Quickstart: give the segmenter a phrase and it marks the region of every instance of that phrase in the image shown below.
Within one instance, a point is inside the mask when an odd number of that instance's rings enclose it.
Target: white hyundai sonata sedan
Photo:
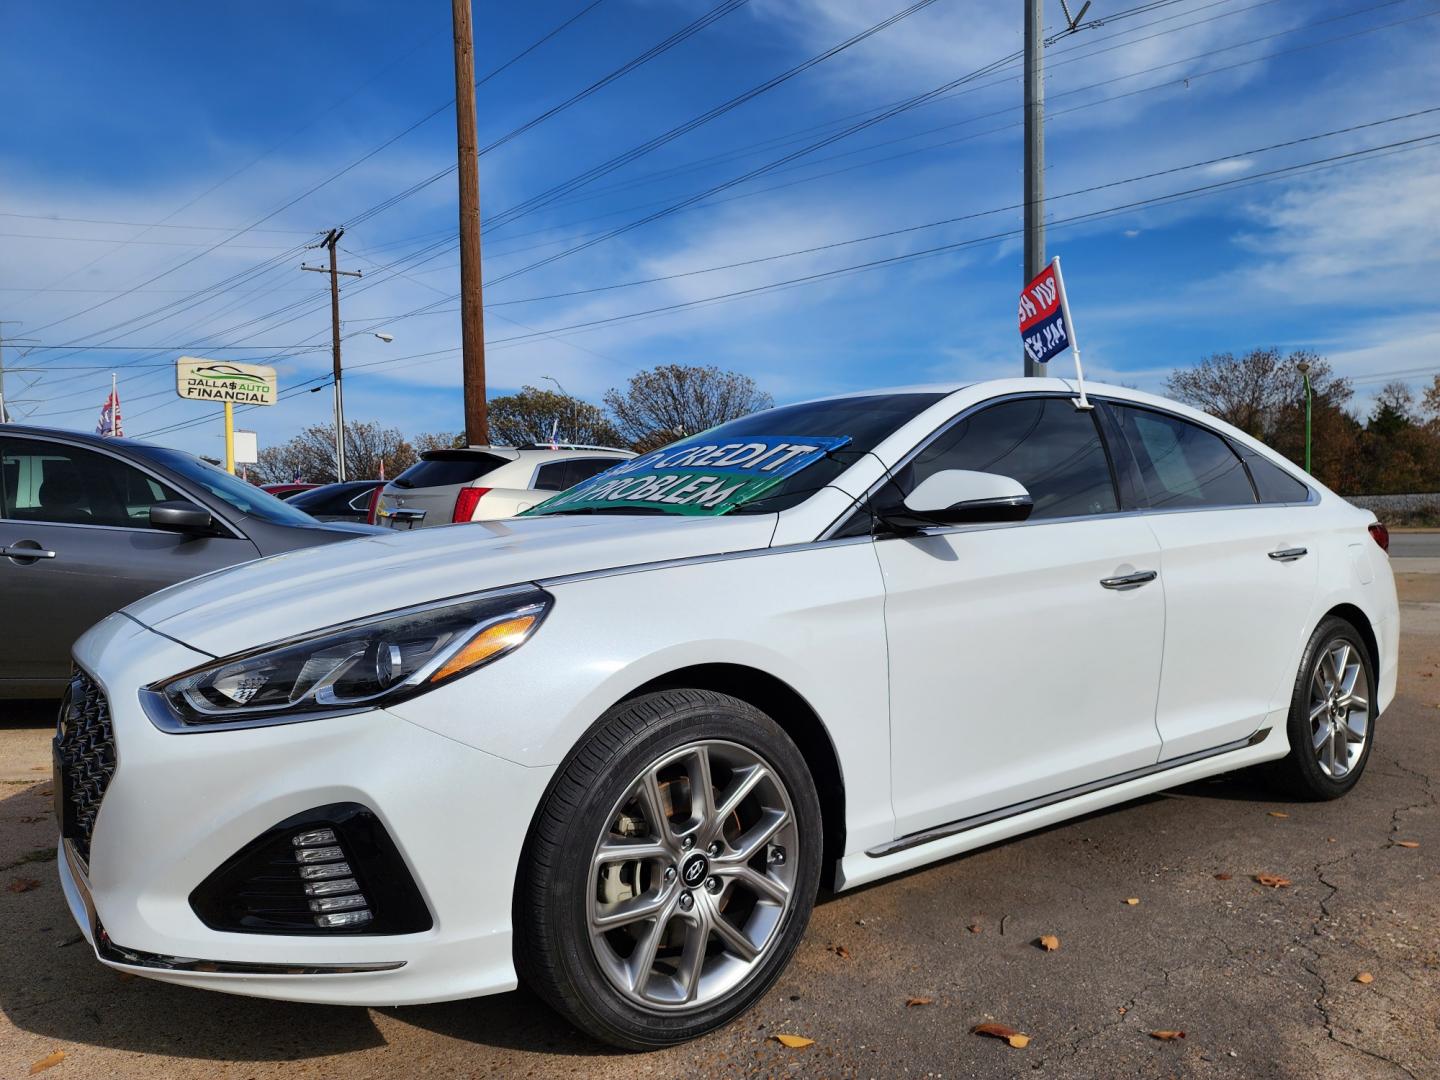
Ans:
[[[106,619],[81,638],[54,748],[62,882],[73,914],[104,964],[180,984],[298,1001],[386,1005],[464,998],[527,984],[587,1033],[627,1048],[674,1044],[724,1024],[762,997],[794,954],[820,886],[843,890],[1156,790],[1258,763],[1300,797],[1337,798],[1358,782],[1396,684],[1398,615],[1383,526],[1244,434],[1182,405],[1126,389],[1097,386],[1083,408],[1066,380],[1030,379],[844,396],[761,412],[624,463],[507,523],[430,529],[281,555],[174,586]]]

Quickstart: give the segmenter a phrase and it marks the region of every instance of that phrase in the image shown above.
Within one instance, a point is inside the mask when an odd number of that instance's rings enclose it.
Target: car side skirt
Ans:
[[[1288,750],[1283,711],[1268,717],[1265,725],[1247,738],[1068,789],[1045,796],[901,837],[891,842],[843,857],[835,875],[837,892],[852,888],[1100,809],[1203,778],[1283,756]]]

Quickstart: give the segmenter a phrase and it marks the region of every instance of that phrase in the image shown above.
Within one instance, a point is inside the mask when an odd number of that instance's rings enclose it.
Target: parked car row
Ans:
[[[631,451],[607,447],[559,444],[513,448],[487,446],[427,451],[413,464],[384,487],[379,499],[375,522],[397,530],[513,517],[552,496],[636,456]]]

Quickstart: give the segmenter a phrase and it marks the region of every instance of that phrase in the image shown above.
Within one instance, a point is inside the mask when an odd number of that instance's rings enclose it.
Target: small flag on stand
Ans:
[[[119,438],[123,438],[123,428],[116,376],[112,372],[112,390],[101,410],[96,430],[96,434],[101,436]]]
[[[1044,364],[1067,348],[1072,350],[1075,363],[1078,391],[1077,408],[1090,408],[1085,395],[1079,348],[1075,339],[1073,323],[1061,273],[1060,260],[1057,255],[1044,270],[1027,284],[1020,295],[1018,311],[1020,333],[1027,356],[1037,364]]]

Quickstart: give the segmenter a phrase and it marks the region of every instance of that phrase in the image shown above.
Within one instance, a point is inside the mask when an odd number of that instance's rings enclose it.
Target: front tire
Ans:
[[[1288,722],[1289,754],[1274,765],[1274,778],[1290,793],[1304,799],[1327,800],[1341,797],[1357,784],[1371,753],[1377,710],[1374,693],[1376,684],[1372,660],[1360,634],[1347,620],[1332,616],[1321,622],[1308,642],[1295,683]]]
[[[565,1017],[596,1038],[629,1049],[651,1049],[686,1041],[726,1024],[760,999],[787,965],[805,931],[818,886],[821,858],[821,816],[814,784],[797,746],[772,719],[743,701],[707,690],[668,690],[630,700],[607,712],[561,767],[538,810],[522,860],[515,898],[516,963],[523,979]]]

